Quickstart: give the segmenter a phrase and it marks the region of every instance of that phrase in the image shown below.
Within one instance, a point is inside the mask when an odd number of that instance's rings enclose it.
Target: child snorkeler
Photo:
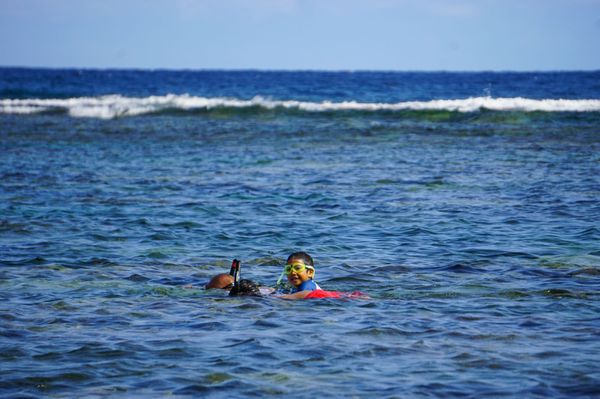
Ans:
[[[311,256],[305,252],[294,252],[288,258],[284,270],[277,283],[279,286],[285,274],[287,280],[292,286],[292,293],[288,294],[280,295],[281,298],[286,299],[303,299],[313,291],[321,289],[313,279],[315,275],[315,271],[314,262]]]

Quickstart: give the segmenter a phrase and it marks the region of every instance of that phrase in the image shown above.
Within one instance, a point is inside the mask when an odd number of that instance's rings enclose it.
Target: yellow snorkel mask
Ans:
[[[285,277],[289,275],[293,272],[301,273],[306,269],[312,270],[313,274],[312,278],[314,279],[316,272],[314,266],[304,264],[304,262],[296,261],[289,264],[286,264],[277,282],[277,286],[279,286]]]

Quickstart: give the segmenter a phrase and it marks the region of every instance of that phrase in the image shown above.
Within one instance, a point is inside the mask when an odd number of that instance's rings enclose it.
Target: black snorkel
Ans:
[[[232,263],[230,271],[230,275],[233,276],[234,280],[234,288],[237,292],[239,286],[240,274],[240,270],[241,264],[239,260],[235,259],[232,262]]]
[[[230,274],[234,277],[234,285],[229,292],[229,296],[262,296],[259,286],[257,283],[247,279],[241,280],[240,277],[241,262],[235,258],[232,263]]]
[[[235,277],[235,273],[236,267],[237,259],[234,259],[232,262],[229,274],[233,277]]]

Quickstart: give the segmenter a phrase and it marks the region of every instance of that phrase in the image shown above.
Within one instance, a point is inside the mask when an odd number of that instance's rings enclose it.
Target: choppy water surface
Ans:
[[[506,98],[589,100],[599,100],[598,74],[389,74],[171,73],[107,72],[105,83],[96,74],[81,81],[81,76],[93,72],[0,70],[2,99],[0,123],[0,395],[8,397],[266,397],[597,397],[600,393],[600,110],[492,110],[345,108],[314,110],[266,105],[259,100],[249,106],[167,106],[136,113],[128,98],[168,94],[249,100],[261,94],[272,100],[372,104],[477,97],[490,88]],[[289,252],[305,249],[315,257],[318,283],[326,289],[367,292],[371,300],[312,300],[291,302],[275,298],[228,298],[226,293],[200,288],[215,273],[227,272],[232,258],[243,259],[242,276],[273,286]],[[7,101],[30,99],[71,99],[71,104],[16,111]],[[87,108],[80,98],[110,94],[121,96],[103,108]],[[83,106],[88,115],[76,115]]]

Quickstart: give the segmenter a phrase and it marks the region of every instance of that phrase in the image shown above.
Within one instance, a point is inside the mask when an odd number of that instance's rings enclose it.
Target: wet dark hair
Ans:
[[[228,296],[261,296],[259,285],[255,282],[251,280],[243,279],[240,280],[238,285],[233,287],[230,291]]]
[[[314,263],[312,258],[308,253],[300,251],[301,252],[295,252],[290,255],[287,259],[287,262],[289,262],[293,259],[298,259],[303,261],[305,265],[309,265],[314,267]]]

